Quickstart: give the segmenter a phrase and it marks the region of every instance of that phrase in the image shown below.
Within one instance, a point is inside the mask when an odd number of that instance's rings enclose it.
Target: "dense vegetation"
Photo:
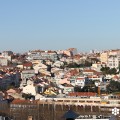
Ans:
[[[111,80],[108,86],[107,87],[107,92],[109,93],[120,92],[120,82],[112,80]]]
[[[118,73],[117,71],[118,70],[114,68],[110,68],[106,66],[104,67],[102,67],[101,70],[104,75],[108,74],[112,75],[110,74],[114,74],[114,75]]]

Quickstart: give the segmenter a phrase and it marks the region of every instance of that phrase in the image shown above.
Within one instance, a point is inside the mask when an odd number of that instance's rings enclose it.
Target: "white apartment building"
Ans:
[[[113,68],[118,68],[119,67],[120,57],[120,50],[111,50],[110,52],[109,50],[108,63],[108,67]]]
[[[32,84],[30,85],[26,85],[28,86],[23,87],[23,89],[22,93],[34,95],[34,96],[38,93],[36,91],[36,87]]]
[[[108,52],[104,52],[100,54],[100,59],[101,63],[107,63],[108,61]]]
[[[108,67],[113,68],[118,68],[119,67],[120,57],[120,56],[114,55],[110,55],[108,59]]]
[[[12,57],[13,53],[12,51],[3,51],[1,56],[5,58],[10,61],[12,60],[11,55]]]
[[[81,87],[82,89],[85,85],[85,77],[73,77],[75,78],[70,78],[70,84],[74,86],[76,86],[76,85]]]
[[[30,51],[28,54],[28,55],[27,59],[30,60],[51,60],[56,61],[58,57],[56,52],[54,51]]]
[[[1,57],[0,58],[0,65],[3,66],[7,66],[8,65],[8,61],[7,58]]]

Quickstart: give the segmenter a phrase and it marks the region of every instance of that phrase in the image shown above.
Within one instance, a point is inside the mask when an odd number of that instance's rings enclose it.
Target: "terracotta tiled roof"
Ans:
[[[71,76],[77,75],[79,73],[75,68],[74,70],[70,70],[69,72]]]
[[[31,67],[32,65],[32,63],[31,62],[27,62],[22,64],[24,65],[22,66]]]
[[[48,50],[47,53],[55,53],[55,51]]]
[[[67,95],[69,96],[96,96],[96,93],[90,92],[72,92]]]
[[[76,48],[68,48],[68,50],[74,50]]]
[[[37,103],[39,101],[32,100],[34,101],[26,100],[16,99],[12,101],[12,104],[24,104],[33,103]]]
[[[78,54],[74,56],[74,59],[81,59],[79,58],[83,57]]]
[[[101,73],[103,72],[98,72],[94,70],[90,69],[88,70],[84,70],[83,72],[89,73],[93,73],[98,76],[103,74]]]
[[[116,75],[112,78],[114,79],[118,79],[120,78]]]
[[[86,78],[78,78],[75,80],[84,80]]]
[[[97,72],[97,71],[90,69],[86,69],[88,70],[84,70],[83,72]]]
[[[88,78],[99,78],[97,75],[95,76],[88,76]]]

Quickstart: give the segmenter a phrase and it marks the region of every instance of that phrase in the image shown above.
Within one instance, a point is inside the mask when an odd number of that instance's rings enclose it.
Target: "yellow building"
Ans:
[[[100,54],[100,61],[106,63],[107,65],[108,59],[108,52],[104,52]]]

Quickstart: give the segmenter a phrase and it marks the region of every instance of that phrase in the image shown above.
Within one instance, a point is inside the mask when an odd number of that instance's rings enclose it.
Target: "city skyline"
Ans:
[[[24,52],[29,50],[38,49],[48,50],[49,49],[54,50],[65,49],[73,47],[78,49],[78,51],[89,51],[92,49],[100,50],[109,49],[114,49],[119,48],[120,40],[119,42],[120,36],[119,32],[120,26],[119,22],[120,16],[119,10],[120,11],[119,5],[120,1],[118,0],[113,1],[113,0],[100,1],[92,0],[78,0],[74,1],[70,0],[63,1],[57,1],[53,0],[49,1],[31,1],[33,0],[25,1],[24,0],[18,1],[13,0],[11,1],[0,1],[0,19],[1,17],[0,28],[1,26],[0,33],[1,33],[0,38],[1,43],[0,46],[0,51],[5,50],[11,50],[15,52]]]

